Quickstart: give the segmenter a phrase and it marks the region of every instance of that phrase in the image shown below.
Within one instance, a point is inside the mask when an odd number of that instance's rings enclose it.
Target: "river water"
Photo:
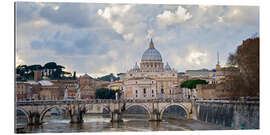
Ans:
[[[84,123],[80,124],[73,124],[69,123],[69,118],[61,116],[48,116],[44,118],[42,125],[36,126],[27,126],[25,118],[21,117],[17,117],[17,121],[16,126],[19,127],[24,127],[23,132],[28,133],[56,133],[79,132],[102,132],[125,131],[139,131],[143,132],[148,131],[174,131],[195,130],[225,130],[231,128],[224,127],[220,125],[216,125],[211,123],[207,123],[194,120],[189,120],[180,117],[176,119],[176,118],[171,119],[165,117],[165,119],[160,122],[150,122],[147,117],[142,114],[130,115],[125,115],[123,118],[123,122],[119,123],[110,123],[110,115],[94,114],[85,114],[84,117]]]

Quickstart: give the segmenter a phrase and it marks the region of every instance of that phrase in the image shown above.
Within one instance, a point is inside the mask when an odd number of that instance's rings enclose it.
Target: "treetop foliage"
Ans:
[[[110,89],[104,88],[99,88],[101,89],[97,89],[95,95],[96,99],[115,99],[115,93],[118,92]]]
[[[72,75],[70,74],[72,73],[61,70],[65,68],[65,67],[61,65],[58,65],[54,62],[49,62],[42,66],[37,64],[26,66],[28,65],[18,65],[16,68],[16,74],[20,75],[17,77],[16,78],[17,81],[22,81],[33,80],[34,76],[34,71],[37,70],[49,70],[49,75],[47,76],[51,79],[73,79],[76,77],[70,77],[72,78],[66,77],[64,76],[67,75]]]
[[[196,85],[199,84],[208,84],[208,82],[204,80],[198,79],[194,79],[196,80],[187,80],[183,82],[182,82],[180,86],[182,87],[180,88],[187,88],[192,89],[196,88]]]

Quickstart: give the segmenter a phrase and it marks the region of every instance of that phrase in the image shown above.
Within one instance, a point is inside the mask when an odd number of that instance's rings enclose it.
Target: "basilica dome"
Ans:
[[[151,43],[150,41],[149,47],[143,54],[141,61],[162,61],[162,58],[160,53],[156,48],[155,50],[154,45],[152,40],[151,38]]]

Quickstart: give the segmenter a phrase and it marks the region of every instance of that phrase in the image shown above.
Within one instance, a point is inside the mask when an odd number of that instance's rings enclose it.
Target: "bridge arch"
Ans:
[[[22,112],[23,112],[27,119],[27,123],[30,123],[31,119],[30,121],[30,112],[28,112],[28,111],[21,107],[16,107],[16,112],[18,110]]]
[[[159,118],[163,119],[163,117],[164,111],[170,107],[175,106],[177,106],[184,110],[185,114],[186,114],[186,118],[188,118],[188,114],[189,114],[188,110],[185,106],[181,104],[173,103],[174,104],[169,104],[167,105],[163,108],[162,109],[160,115],[161,117]]]
[[[127,105],[125,108],[125,111],[123,112],[125,112],[132,107],[137,106],[141,107],[145,110],[146,110],[148,117],[150,118],[151,113],[149,108],[145,105],[139,104],[129,104],[131,105]]]
[[[42,110],[40,114],[40,122],[42,122],[44,117],[48,111],[49,111],[54,108],[61,108],[65,110],[67,110],[67,108],[57,105],[52,105],[54,106],[51,106]]]

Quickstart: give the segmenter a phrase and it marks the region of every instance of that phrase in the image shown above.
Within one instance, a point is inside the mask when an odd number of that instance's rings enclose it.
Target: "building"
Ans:
[[[117,81],[111,82],[108,86],[108,88],[116,91],[119,90],[121,90],[122,92],[123,88],[123,81],[119,80],[121,81]]]
[[[77,97],[78,84],[78,80],[49,80],[53,83],[58,86],[59,96],[58,94],[59,98],[60,99],[64,99],[64,95],[66,91],[67,88],[67,97],[71,99],[76,99]]]
[[[232,76],[236,76],[240,75],[240,69],[236,67],[222,67],[216,70],[216,76],[215,74],[216,78],[216,82],[219,83],[224,82],[226,78]]]
[[[41,86],[40,89],[41,87],[40,94],[40,99],[43,100],[60,100],[63,98],[60,96],[62,92],[59,88],[59,85],[56,84],[51,82],[51,81],[46,80],[43,80],[38,82]]]
[[[96,83],[94,79],[90,76],[87,74],[82,75],[84,76],[80,76],[79,81],[79,85],[81,96],[80,94],[81,98],[82,99],[91,99],[95,98]]]
[[[214,99],[218,98],[219,99],[231,97],[235,92],[234,89],[234,84],[230,81],[228,80],[232,77],[241,75],[240,74],[240,70],[238,68],[234,67],[220,67],[218,62],[217,66],[216,64],[216,69],[213,70],[210,75],[211,76],[213,77],[213,81],[211,81],[215,83],[207,84],[201,84],[196,86],[196,94],[193,93],[193,96],[204,99]]]
[[[175,98],[177,94],[181,93],[181,89],[179,87],[179,78],[180,78],[178,73],[176,70],[172,69],[168,63],[164,66],[160,52],[156,49],[155,49],[153,41],[152,42],[152,38],[149,45],[149,48],[143,53],[139,67],[137,63],[136,62],[133,68],[131,69],[126,73],[122,73],[120,74],[120,78],[123,82],[123,98],[128,99],[150,99],[171,98]]]
[[[16,82],[16,99],[17,101],[34,100],[38,100],[40,99],[39,95],[40,91],[40,84],[36,82],[32,81],[27,81],[29,82]]]
[[[35,70],[34,73],[34,81],[36,81],[36,82],[42,79],[42,71],[40,70]]]

